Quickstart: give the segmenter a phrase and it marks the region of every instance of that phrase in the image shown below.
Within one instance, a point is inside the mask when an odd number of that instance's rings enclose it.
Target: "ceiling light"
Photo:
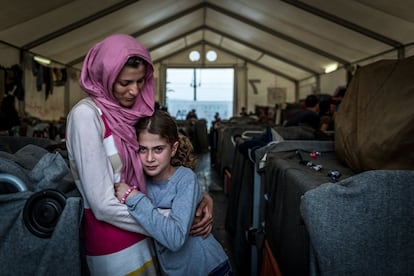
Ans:
[[[49,65],[51,62],[50,60],[39,56],[34,56],[33,59],[38,62],[45,65]]]
[[[214,50],[210,50],[206,53],[206,57],[208,61],[212,62],[216,60],[217,58],[217,54]]]
[[[198,51],[194,50],[195,51],[191,51],[189,55],[189,59],[193,62],[198,61],[200,58],[200,53]]]
[[[325,66],[324,71],[325,73],[329,73],[334,71],[337,70],[338,66],[338,64],[336,63],[335,63]]]

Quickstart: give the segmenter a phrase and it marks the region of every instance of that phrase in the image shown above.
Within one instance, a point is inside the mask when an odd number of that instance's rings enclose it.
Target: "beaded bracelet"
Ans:
[[[125,203],[126,200],[131,192],[137,188],[136,186],[133,186],[131,187],[126,191],[124,195],[121,199],[121,203]]]

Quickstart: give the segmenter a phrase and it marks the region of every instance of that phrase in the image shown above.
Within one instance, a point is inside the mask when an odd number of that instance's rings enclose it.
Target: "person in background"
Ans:
[[[123,34],[114,34],[95,44],[88,52],[84,60],[80,80],[80,86],[88,96],[77,103],[68,114],[67,123],[66,142],[71,171],[76,184],[82,196],[84,211],[82,227],[82,236],[88,268],[91,275],[124,275],[128,274],[157,275],[157,266],[151,235],[129,215],[127,207],[119,202],[115,195],[114,183],[122,181],[146,194],[146,185],[141,163],[137,152],[139,147],[134,126],[138,119],[153,114],[155,105],[153,67],[149,52],[133,37]],[[193,225],[192,233],[205,236],[211,232],[212,216],[212,200],[208,195],[196,212],[202,219],[197,219],[198,224]]]
[[[242,111],[238,114],[242,117],[248,116],[248,114],[246,110],[246,107],[242,107],[241,110]]]
[[[214,116],[214,120],[212,122],[212,126],[213,128],[217,128],[219,125],[221,121],[221,119],[219,113],[220,112],[216,112]]]
[[[196,113],[196,111],[197,110],[193,109],[191,111],[190,110],[186,116],[186,120],[195,121],[199,118],[198,117]]]
[[[347,87],[343,86],[338,86],[335,91],[332,97],[332,99],[335,103],[336,107],[336,113],[339,110],[341,102],[345,95],[347,90]]]
[[[320,118],[318,113],[319,109],[319,98],[315,95],[308,95],[305,100],[305,109],[300,110],[293,114],[288,120],[285,124],[286,127],[293,126],[306,126],[311,127],[315,129],[320,129]]]
[[[336,103],[332,98],[330,101],[326,101],[322,104],[321,102],[320,107],[320,130],[325,131],[334,131],[334,119],[336,111]]]
[[[16,126],[19,126],[21,122],[18,113],[17,109],[15,107],[15,96],[11,94],[7,93],[2,100],[0,104],[0,135],[2,134],[6,136],[13,136],[12,132],[12,128]]]
[[[186,136],[179,135],[176,123],[168,113],[161,111],[156,111],[153,116],[140,119],[136,126],[139,145],[139,156],[147,177],[147,194],[138,191],[123,183],[115,184],[116,194],[121,203],[126,203],[131,214],[147,232],[151,233],[156,241],[155,244],[162,275],[232,275],[231,269],[228,258],[220,244],[211,234],[204,239],[200,237],[192,237],[189,233],[196,207],[202,197],[201,188],[197,181],[197,176],[194,172],[195,161],[192,144]]]

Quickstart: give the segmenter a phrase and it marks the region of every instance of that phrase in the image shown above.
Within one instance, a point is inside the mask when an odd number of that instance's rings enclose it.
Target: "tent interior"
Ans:
[[[283,91],[282,101],[293,103],[312,93],[334,94],[336,87],[346,85],[349,75],[355,68],[382,59],[398,59],[413,55],[414,30],[413,1],[370,1],[366,0],[334,1],[313,0],[305,1],[289,0],[227,1],[211,0],[182,0],[178,1],[146,0],[135,1],[125,0],[90,1],[46,0],[40,3],[27,1],[14,1],[3,5],[0,14],[0,64],[3,69],[18,64],[23,68],[25,98],[20,108],[29,114],[44,119],[57,119],[65,116],[72,106],[84,95],[77,84],[84,56],[92,45],[113,33],[125,33],[134,36],[149,49],[155,66],[156,88],[156,100],[165,104],[166,79],[166,67],[235,68],[234,114],[243,106],[252,111],[255,105],[269,105],[269,90],[275,88]],[[67,82],[45,93],[39,93],[35,78],[32,71],[32,56],[44,57],[50,61],[49,68],[67,69]],[[195,49],[202,53],[200,61],[192,62],[188,59],[188,53]],[[206,60],[203,54],[210,50],[216,51],[218,58],[213,62]],[[333,72],[325,73],[328,66],[336,68]]]
[[[343,275],[356,273],[353,261],[368,270],[358,270],[359,274],[409,275],[414,269],[414,236],[413,222],[414,172],[413,89],[411,73],[414,66],[414,1],[400,0],[80,0],[46,0],[38,1],[16,0],[1,3],[0,15],[0,103],[12,94],[16,113],[32,127],[30,132],[22,127],[5,131],[0,126],[0,172],[16,168],[11,173],[23,178],[37,166],[35,159],[45,156],[56,166],[57,153],[65,146],[66,117],[73,106],[87,94],[78,85],[84,58],[91,47],[111,34],[121,33],[132,35],[149,50],[154,65],[155,101],[168,108],[168,69],[232,69],[234,73],[233,83],[232,116],[237,116],[243,107],[247,111],[266,110],[296,106],[309,95],[332,96],[345,88],[356,93],[348,102],[342,100],[340,116],[335,116],[335,129],[330,133],[298,126],[289,129],[281,124],[280,116],[273,120],[271,127],[256,118],[236,124],[230,120],[222,120],[217,128],[205,129],[207,124],[188,120],[179,128],[193,134],[194,149],[208,157],[208,164],[197,173],[204,182],[217,183],[208,178],[216,175],[223,187],[227,212],[216,212],[218,217],[226,217],[226,225],[217,228],[236,246],[231,250],[240,272],[255,276],[263,263],[262,275],[281,275],[266,272],[267,266],[286,275],[308,275],[308,270],[320,267],[312,262],[322,260],[323,268],[350,268],[336,273]],[[22,223],[15,223],[19,210],[14,206],[3,208],[10,219],[10,226],[0,227],[9,232],[11,238],[0,239],[0,257],[12,274],[27,275],[80,275],[80,259],[73,254],[66,259],[68,267],[64,266],[46,239],[34,239],[39,246],[51,251],[27,249],[35,258],[21,253],[30,243],[18,235],[26,237],[27,230]],[[353,200],[353,204],[343,203],[352,210],[331,216],[339,221],[333,229],[315,224],[312,238],[321,238],[322,242],[311,245],[300,209],[301,198],[307,191],[316,190],[323,183],[339,188],[345,195],[338,198]],[[371,200],[380,204],[371,210],[375,219],[373,228],[367,219],[355,220],[355,210],[364,213]],[[81,252],[73,241],[64,244],[56,239],[54,245],[62,252]],[[0,204],[17,202],[22,210],[29,195],[19,192],[19,203],[0,193]],[[313,245],[326,246],[334,253],[315,258]],[[397,212],[391,221],[378,219],[377,210]],[[37,156],[29,152],[23,146],[34,142],[42,148]],[[321,229],[335,235],[332,239],[343,244],[330,246]],[[68,224],[59,225],[60,238],[68,240]],[[361,166],[363,159],[369,161],[367,166],[353,170],[349,160]],[[311,195],[308,202],[320,204],[319,194]],[[0,122],[12,123],[10,117],[4,116],[0,108]],[[77,200],[68,203],[78,212],[81,202]],[[79,221],[66,221],[76,233]],[[357,190],[342,189],[342,179]],[[192,61],[189,54],[197,50],[200,58]],[[216,51],[216,60],[207,58],[208,51]],[[361,225],[387,233],[383,237]],[[45,175],[48,184],[60,184],[53,178]],[[333,204],[331,208],[322,208],[321,212],[335,210],[339,205]],[[368,237],[373,246],[369,248],[363,239]],[[310,213],[312,221],[322,216]],[[377,190],[384,198],[376,200]],[[341,146],[343,155],[339,155],[337,145]],[[50,121],[57,127],[48,129]],[[324,200],[335,198],[330,193]],[[400,175],[397,169],[408,170]],[[343,230],[344,221],[350,228]],[[81,219],[76,213],[71,219]],[[51,274],[38,269],[50,269]],[[257,169],[256,164],[268,166]],[[14,229],[21,225],[24,231]],[[351,242],[342,236],[357,240]],[[351,228],[361,232],[346,231]],[[356,194],[365,198],[349,196]],[[336,274],[328,270],[327,275]]]

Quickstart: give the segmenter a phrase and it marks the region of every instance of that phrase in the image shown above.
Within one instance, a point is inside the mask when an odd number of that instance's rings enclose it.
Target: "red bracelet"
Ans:
[[[131,186],[125,193],[123,197],[122,197],[120,202],[124,204],[130,193],[138,187],[135,186]]]

